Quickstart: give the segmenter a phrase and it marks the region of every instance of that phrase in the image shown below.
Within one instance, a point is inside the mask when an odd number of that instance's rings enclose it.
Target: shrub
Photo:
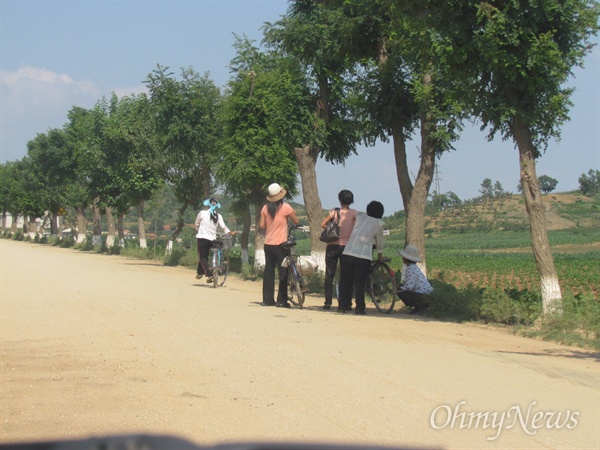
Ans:
[[[197,251],[178,249],[173,251],[183,251],[183,255],[182,253],[179,260],[179,264],[185,267],[190,268],[195,270],[198,264],[198,260]],[[165,264],[169,265],[166,262]]]
[[[514,316],[514,302],[505,292],[498,289],[485,289],[483,292],[480,313],[480,317],[484,320],[488,322],[503,323],[507,325],[511,323]]]
[[[75,242],[73,238],[71,237],[64,237],[66,238],[62,238],[60,242],[60,247],[65,248],[69,248],[74,246],[75,244]]]
[[[253,264],[242,264],[241,271],[241,277],[246,280],[250,280],[254,281],[258,279],[258,278],[263,274],[258,272],[255,268]]]
[[[186,253],[184,249],[178,248],[176,248],[172,250],[171,254],[165,256],[164,264],[168,266],[175,266],[180,265],[180,260],[184,257]]]
[[[94,246],[92,244],[92,238],[90,235],[86,235],[85,240],[81,243],[76,245],[75,248],[76,248],[82,251],[90,251],[94,250]]]
[[[24,239],[23,233],[20,231],[16,231],[11,237],[12,240],[21,241],[25,240]]]
[[[600,303],[589,295],[576,295],[568,294],[563,297],[563,304],[562,313],[548,314],[540,317],[537,328],[522,330],[520,334],[530,337],[539,337],[543,339],[569,345],[600,350]]]
[[[428,300],[430,305],[430,311],[433,316],[447,318],[459,321],[478,319],[481,302],[481,290],[470,286],[460,290],[452,285],[440,280],[430,280],[434,289],[433,293],[428,296]]]

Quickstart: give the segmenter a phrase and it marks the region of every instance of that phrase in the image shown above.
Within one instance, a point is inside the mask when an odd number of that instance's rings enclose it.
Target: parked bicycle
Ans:
[[[393,310],[397,297],[397,286],[393,272],[387,263],[391,261],[391,258],[375,259],[372,263],[369,278],[367,282],[367,290],[377,310],[388,315]]]
[[[229,252],[233,245],[235,240],[235,235],[227,234],[217,234],[217,238],[214,242],[210,250],[210,259],[209,259],[211,267],[213,283],[214,288],[224,285],[230,271]]]
[[[308,264],[308,259],[302,259],[296,254],[295,247],[297,243],[292,231],[296,229],[304,230],[301,226],[293,225],[289,228],[287,241],[281,244],[282,248],[289,250],[290,254],[284,260],[282,264],[288,271],[288,300],[296,306],[302,308],[305,300],[305,294],[307,290],[304,275],[311,275],[308,272],[316,271],[316,264]]]

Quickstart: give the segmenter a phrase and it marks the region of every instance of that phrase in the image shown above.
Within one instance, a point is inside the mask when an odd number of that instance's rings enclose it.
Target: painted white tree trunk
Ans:
[[[265,257],[264,248],[260,248],[262,249],[256,249],[255,252],[254,267],[257,271],[261,271],[264,270],[265,264]]]
[[[144,219],[144,202],[142,199],[138,204],[138,228],[139,242],[140,248],[145,249],[147,248],[147,242],[145,230]]]
[[[326,269],[326,265],[325,260],[326,253],[325,251],[313,250],[315,251],[311,251],[311,257],[316,261],[318,265],[317,272],[321,274],[324,274]]]
[[[541,283],[541,289],[543,305],[543,310],[545,314],[550,313],[562,313],[562,298],[560,285],[558,277],[541,277],[540,281]]]

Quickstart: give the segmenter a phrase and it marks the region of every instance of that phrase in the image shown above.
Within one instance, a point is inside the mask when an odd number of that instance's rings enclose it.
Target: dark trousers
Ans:
[[[424,294],[419,293],[412,291],[398,291],[397,293],[399,298],[404,302],[406,306],[417,308],[422,308],[428,305],[427,304]]]
[[[337,267],[342,255],[345,246],[334,244],[329,244],[326,248],[326,252],[325,259],[326,267],[324,283],[325,297],[325,305],[332,305],[333,291],[333,283]]]
[[[213,241],[207,239],[201,238],[197,238],[197,249],[199,262],[197,268],[197,275],[203,275],[210,276],[211,274],[210,266],[208,262],[208,258],[210,250],[213,244]]]
[[[347,255],[342,255],[341,260],[340,289],[340,309],[349,310],[352,305],[352,288],[354,287],[355,294],[356,310],[361,312],[365,310],[366,306],[365,301],[365,297],[366,283],[368,279],[370,271],[371,262],[372,261]]]
[[[288,300],[287,288],[288,278],[288,269],[280,266],[289,252],[278,245],[270,245],[264,244],[265,261],[265,265],[263,277],[263,303],[270,305],[275,303],[274,291],[275,279],[275,270],[278,269],[279,279],[279,283],[277,299],[277,303],[283,304],[287,304]]]

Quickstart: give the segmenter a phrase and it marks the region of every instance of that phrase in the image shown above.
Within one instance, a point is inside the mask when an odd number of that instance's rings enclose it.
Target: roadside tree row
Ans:
[[[536,173],[536,160],[542,156],[550,139],[560,138],[560,128],[568,118],[572,89],[567,86],[574,67],[580,66],[598,29],[598,4],[585,0],[544,1],[514,0],[449,2],[436,0],[305,0],[290,2],[287,14],[275,23],[265,23],[262,47],[237,36],[229,83],[222,89],[190,68],[183,68],[179,78],[160,64],[146,79],[147,94],[100,100],[93,109],[73,108],[64,127],[43,133],[28,143],[28,154],[23,160],[2,165],[2,177],[12,181],[2,188],[2,210],[33,217],[47,210],[54,219],[60,207],[93,208],[94,236],[98,237],[101,210],[110,222],[116,213],[118,223],[129,208],[138,208],[140,245],[144,247],[143,205],[164,182],[172,186],[181,207],[171,240],[181,232],[183,212],[218,190],[235,198],[235,211],[243,224],[242,243],[246,259],[252,214],[257,218],[267,184],[277,181],[296,194],[300,180],[311,233],[311,253],[323,262],[325,246],[317,239],[322,213],[315,168],[319,159],[340,164],[357,152],[358,144],[374,145],[378,140],[392,141],[399,187],[406,215],[406,241],[420,248],[426,269],[424,238],[425,211],[437,158],[454,149],[466,120],[478,122],[491,140],[497,135],[514,143],[520,163],[520,181],[530,224],[532,247],[540,277],[545,313],[560,308],[561,291],[545,228],[540,182]],[[420,137],[420,167],[413,182],[407,163],[407,141]],[[263,261],[261,235],[257,234],[255,262]],[[87,229],[82,214],[78,229]]]

